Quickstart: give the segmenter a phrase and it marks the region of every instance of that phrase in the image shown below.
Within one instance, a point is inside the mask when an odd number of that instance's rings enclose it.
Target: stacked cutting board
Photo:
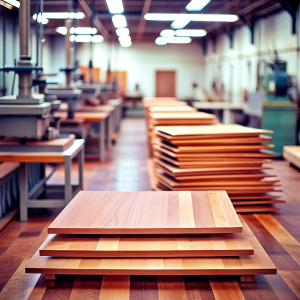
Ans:
[[[183,190],[226,190],[230,197],[238,213],[259,212],[267,212],[280,210],[272,204],[285,202],[280,197],[280,181],[272,171],[270,158],[274,157],[273,153],[269,151],[273,146],[267,143],[273,140],[270,136],[271,131],[251,128],[238,125],[217,125],[213,126],[160,126],[156,127],[153,146],[154,150],[154,170],[152,174],[155,178],[153,186],[154,190],[172,190],[176,191]]]
[[[192,192],[183,191],[179,192],[80,192],[67,206],[48,228],[49,236],[44,243],[26,266],[26,273],[44,273],[49,286],[55,286],[55,275],[59,274],[86,275],[238,275],[242,281],[253,282],[255,274],[276,274],[276,268],[243,219],[238,217],[226,192],[222,191],[204,191]]]

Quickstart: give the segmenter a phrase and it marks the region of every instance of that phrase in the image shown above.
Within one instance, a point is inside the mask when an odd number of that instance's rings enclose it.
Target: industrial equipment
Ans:
[[[18,95],[0,97],[0,136],[19,138],[24,142],[28,139],[40,139],[45,138],[50,139],[58,136],[58,131],[54,128],[50,127],[50,113],[52,108],[51,103],[44,102],[44,95],[40,94],[33,94],[32,91],[33,84],[32,79],[32,71],[41,71],[42,67],[32,66],[31,59],[29,52],[30,0],[23,0],[20,6],[19,15],[20,55],[19,61],[16,66],[6,66],[0,70],[6,72],[13,71],[19,75],[19,90]]]

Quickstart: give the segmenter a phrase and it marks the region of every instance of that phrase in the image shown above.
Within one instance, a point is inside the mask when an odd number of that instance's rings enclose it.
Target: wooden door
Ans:
[[[117,82],[119,91],[122,93],[126,94],[127,88],[127,71],[111,71],[110,74],[107,72],[106,73],[106,82]]]
[[[87,66],[79,66],[79,67],[82,72],[83,73],[85,82],[89,83],[90,82],[89,73],[90,75],[89,71],[89,67]],[[97,68],[93,67],[93,82],[99,82],[100,80],[100,68]]]
[[[176,71],[156,71],[156,97],[176,97],[175,93],[176,81]]]

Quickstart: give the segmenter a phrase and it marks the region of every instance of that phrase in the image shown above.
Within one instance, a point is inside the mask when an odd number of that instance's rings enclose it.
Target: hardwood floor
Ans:
[[[300,229],[300,172],[282,160],[274,160],[274,167],[283,184],[283,198],[288,203],[280,205],[281,211],[271,214],[254,214],[244,215],[245,220],[278,269],[278,275],[256,276],[256,283],[237,283],[236,277],[173,276],[59,276],[56,288],[46,288],[45,280],[43,275],[24,274],[25,265],[47,236],[47,227],[59,212],[59,209],[30,209],[29,214],[29,222],[22,223],[15,219],[0,233],[0,286],[1,292],[0,299],[140,299],[279,299],[300,299]],[[147,163],[148,153],[145,121],[141,119],[124,119],[122,123],[117,142],[109,154],[106,162],[86,161],[84,176],[86,190],[99,190],[132,191],[151,190]],[[51,182],[60,184],[63,180],[63,169],[59,168]],[[74,163],[74,182],[76,182],[76,175],[77,167]]]

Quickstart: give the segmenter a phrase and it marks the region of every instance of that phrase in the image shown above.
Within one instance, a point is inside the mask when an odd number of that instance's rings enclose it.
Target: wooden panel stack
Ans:
[[[283,155],[286,161],[287,161],[293,165],[300,169],[300,146],[284,146],[283,151]]]
[[[195,108],[188,106],[185,102],[173,100],[164,100],[144,100],[143,102],[145,110],[147,123],[148,133],[148,137],[150,153],[153,154],[153,149],[154,131],[156,126],[168,126],[201,125],[211,125],[218,124],[218,121],[215,115],[202,112],[198,112]]]
[[[280,198],[280,181],[270,170],[271,158],[275,156],[270,150],[274,145],[265,144],[273,140],[269,135],[271,131],[249,128],[238,125],[217,125],[213,126],[157,126],[155,132],[155,139],[153,144],[154,152],[154,170],[151,174],[155,177],[153,189],[158,190],[172,190],[176,191],[183,190],[226,190],[230,197],[238,213],[259,212],[267,212],[280,210],[272,205],[276,203],[284,203]]]
[[[276,268],[243,219],[238,217],[226,192],[222,191],[210,191],[187,192],[80,192],[61,213],[48,228],[48,232],[58,234],[51,234],[26,266],[26,273],[44,273],[49,286],[55,286],[55,275],[59,274],[88,275],[238,275],[242,281],[253,282],[255,274],[276,274]]]

